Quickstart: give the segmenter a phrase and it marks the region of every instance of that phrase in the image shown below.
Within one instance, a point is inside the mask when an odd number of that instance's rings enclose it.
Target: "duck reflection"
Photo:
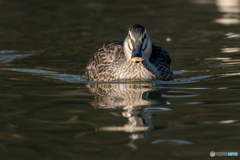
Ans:
[[[96,128],[97,131],[122,131],[131,133],[132,134],[128,137],[133,140],[147,137],[147,133],[153,129],[153,126],[151,120],[152,116],[152,112],[161,111],[167,111],[171,109],[167,108],[159,107],[154,107],[151,105],[166,105],[170,104],[168,100],[162,97],[163,92],[165,92],[168,90],[166,88],[162,89],[155,89],[156,85],[143,83],[139,84],[107,84],[106,83],[102,84],[91,83],[86,85],[89,89],[89,90],[94,96],[94,100],[91,104],[96,108],[107,109],[116,109],[123,108],[122,116],[127,118],[128,122],[123,126],[105,126]]]

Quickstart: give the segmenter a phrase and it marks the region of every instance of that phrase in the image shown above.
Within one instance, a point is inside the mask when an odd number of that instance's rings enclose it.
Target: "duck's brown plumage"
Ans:
[[[159,79],[165,81],[173,80],[173,74],[170,65],[171,59],[168,53],[161,48],[161,47],[154,43],[152,45],[152,52],[149,60],[145,60],[141,63],[137,63],[127,60],[123,51],[123,41],[114,41],[109,43],[105,43],[93,56],[89,61],[86,68],[85,75],[87,80],[92,81],[103,81],[126,80],[144,80]]]

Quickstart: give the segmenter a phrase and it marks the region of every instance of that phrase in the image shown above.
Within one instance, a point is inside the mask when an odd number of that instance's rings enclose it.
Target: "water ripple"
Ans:
[[[64,74],[60,74],[54,71],[50,71],[34,69],[25,69],[9,68],[3,68],[5,69],[1,69],[4,70],[16,71],[20,72],[31,73],[35,75],[40,75],[44,77],[49,78],[55,79],[68,82],[71,83],[73,83],[86,82],[85,77],[84,75],[78,75]]]
[[[163,140],[159,139],[161,140],[155,140],[151,143],[153,144],[162,143],[167,143],[177,145],[187,145],[194,144],[192,142],[184,140],[173,139],[171,140],[172,139],[168,140]]]
[[[162,97],[173,98],[183,98],[190,97],[194,97],[198,96],[198,94],[190,92],[180,91],[167,91],[166,94],[163,94]]]
[[[164,111],[168,111],[173,110],[169,108],[157,107],[146,107],[145,109],[144,107],[144,112],[155,112]]]
[[[239,122],[239,120],[224,120],[220,121],[205,121],[197,122],[198,124],[205,125],[209,125],[224,124],[231,124]]]
[[[15,54],[13,55],[0,55],[0,63],[8,63],[16,59],[22,59],[30,56],[34,54]]]
[[[15,53],[19,51],[11,50],[2,50],[1,52],[0,50],[0,54],[4,54]]]

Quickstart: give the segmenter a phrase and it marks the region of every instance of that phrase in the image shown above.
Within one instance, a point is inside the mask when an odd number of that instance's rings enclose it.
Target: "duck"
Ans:
[[[173,72],[170,65],[171,61],[169,54],[158,45],[152,42],[150,38],[147,34],[146,28],[141,24],[134,24],[129,27],[128,33],[124,41],[117,41],[117,40],[106,43],[90,58],[87,64],[85,72],[85,76],[87,81],[107,82],[112,81],[119,81],[138,80],[142,81],[155,80],[170,81],[174,80]]]

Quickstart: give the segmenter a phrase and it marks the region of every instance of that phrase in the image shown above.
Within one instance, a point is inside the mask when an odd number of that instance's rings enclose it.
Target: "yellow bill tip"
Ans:
[[[135,57],[131,59],[131,61],[136,62],[142,62],[144,59],[140,57]]]

